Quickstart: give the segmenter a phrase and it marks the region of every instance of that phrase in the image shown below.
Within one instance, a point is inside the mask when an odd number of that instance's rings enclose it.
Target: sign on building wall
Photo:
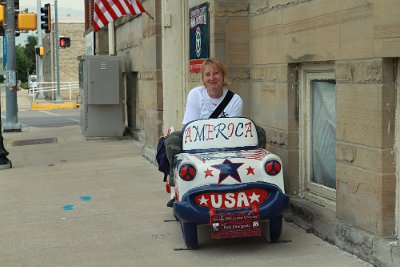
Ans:
[[[193,7],[189,9],[190,33],[190,44],[189,49],[190,53],[189,58],[189,66],[190,72],[200,72],[200,68],[203,61],[209,57],[209,48],[210,44],[209,37],[209,3],[203,3],[203,4]]]
[[[85,36],[85,54],[88,55],[94,55],[95,51],[94,50],[94,33],[92,30],[90,33]]]

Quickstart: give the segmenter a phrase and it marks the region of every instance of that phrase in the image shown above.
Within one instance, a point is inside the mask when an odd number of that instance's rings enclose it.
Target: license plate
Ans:
[[[231,238],[244,237],[257,236],[261,236],[261,225],[260,216],[258,212],[251,211],[251,212],[240,213],[218,214],[212,214],[210,217],[211,234],[213,239]]]

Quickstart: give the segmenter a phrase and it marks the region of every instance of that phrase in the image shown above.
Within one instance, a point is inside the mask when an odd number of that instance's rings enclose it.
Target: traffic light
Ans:
[[[18,25],[19,7],[19,0],[14,0],[14,8],[15,14],[14,12],[15,22],[15,36],[19,36],[20,34],[19,30],[18,29]],[[2,0],[2,4],[0,4],[0,24],[3,24],[5,19],[5,4]],[[0,25],[1,29],[0,30],[0,36],[4,36],[4,26]]]
[[[20,9],[19,6],[19,0],[14,0],[14,11],[15,27],[15,36],[20,36],[20,33],[18,29],[18,18]]]
[[[0,23],[3,23],[4,21],[5,16],[4,13],[5,8],[4,10],[4,5],[2,4],[0,4]]]
[[[18,30],[36,30],[37,28],[37,17],[36,13],[19,13],[18,16],[17,24],[18,26]]]
[[[46,33],[50,33],[51,31],[51,8],[49,3],[47,4],[45,4],[44,7],[41,8],[41,21],[42,21],[41,25],[41,29],[45,30]]]
[[[70,46],[70,38],[68,37],[60,36],[59,39],[59,46],[63,48],[71,47]]]
[[[44,47],[42,47],[36,46],[35,49],[35,54],[40,56],[44,56]]]

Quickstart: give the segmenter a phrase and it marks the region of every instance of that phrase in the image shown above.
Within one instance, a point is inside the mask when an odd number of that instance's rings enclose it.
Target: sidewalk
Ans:
[[[5,147],[9,153],[8,157],[12,162],[14,168],[0,170],[0,266],[96,266],[229,266],[302,266],[347,267],[372,266],[306,232],[293,224],[285,222],[281,239],[283,243],[271,244],[267,243],[261,238],[211,240],[208,225],[199,226],[199,250],[192,251],[184,250],[183,240],[179,223],[175,221],[172,210],[166,207],[167,195],[161,182],[162,178],[156,167],[141,156],[142,144],[132,139],[94,140],[84,141],[79,126],[46,128],[23,127],[22,132],[9,132],[3,133]],[[20,109],[26,106],[20,95],[18,101]]]
[[[291,266],[371,266],[291,224],[285,223],[282,238],[288,242],[276,244],[269,244],[259,239],[211,240],[208,226],[199,227],[199,237],[200,249],[195,251],[179,250],[184,247],[179,224],[175,221],[170,209],[165,207],[167,195],[161,182],[161,176],[154,165],[145,160],[141,155],[142,145],[132,139],[83,141],[79,126],[23,129],[22,133],[4,133],[5,144],[14,168],[0,171],[0,266],[228,266],[258,265]],[[32,145],[30,140],[40,142]]]

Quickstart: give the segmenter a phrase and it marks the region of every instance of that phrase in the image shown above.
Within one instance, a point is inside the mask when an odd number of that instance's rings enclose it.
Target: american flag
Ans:
[[[244,158],[250,159],[261,160],[268,154],[270,153],[268,152],[263,149],[256,149],[254,150],[242,150],[240,151]]]
[[[115,20],[129,13],[136,15],[143,13],[145,11],[140,1],[138,0],[95,0],[94,9],[93,27],[95,32],[102,28],[110,22]]]

